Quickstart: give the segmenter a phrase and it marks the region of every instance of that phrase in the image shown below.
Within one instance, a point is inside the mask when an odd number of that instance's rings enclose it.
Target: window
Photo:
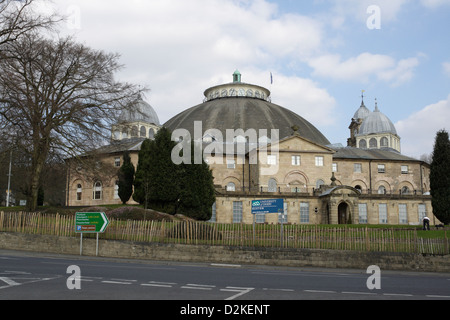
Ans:
[[[155,132],[153,128],[150,128],[149,131],[149,139],[153,139],[152,140],[154,139]]]
[[[240,223],[242,222],[243,212],[243,205],[242,201],[234,201],[233,204],[233,223]]]
[[[255,222],[258,223],[265,223],[266,217],[266,215],[264,214],[255,214]]]
[[[216,203],[217,202],[213,203],[212,208],[212,215],[210,220],[208,221],[210,222],[214,222],[218,221],[216,219]]]
[[[277,156],[275,155],[268,155],[267,158],[267,164],[270,165],[276,165],[277,163]]]
[[[426,205],[424,204],[419,204],[418,207],[418,214],[419,222],[422,222],[424,217],[427,215],[426,212]]]
[[[118,199],[120,198],[119,195],[119,182],[120,181],[116,180],[114,186],[114,199]]]
[[[403,186],[405,187],[402,187],[401,191],[400,191],[403,196],[403,194],[406,195],[410,194],[409,188],[407,186]]]
[[[143,126],[141,126],[140,131],[140,137],[146,137],[146,128]]]
[[[236,191],[236,187],[234,183],[232,182],[231,182],[227,184],[226,191],[230,191],[232,192]]]
[[[389,142],[387,138],[385,137],[383,137],[380,142],[381,147],[389,147]]]
[[[408,166],[406,165],[402,165],[401,168],[401,173],[403,174],[407,174],[409,173]]]
[[[303,202],[301,203],[300,204],[300,223],[308,223],[310,222],[309,213],[309,203]]]
[[[382,224],[387,224],[387,204],[379,204],[379,223]]]
[[[236,165],[236,164],[235,160],[227,160],[227,169],[235,169]]]
[[[354,166],[354,172],[357,173],[362,173],[362,164],[360,163],[355,163]]]
[[[284,202],[284,209],[283,214],[279,214],[278,217],[278,222],[280,223],[284,223],[284,224],[288,222],[288,211],[287,206],[288,208],[288,203],[286,202]]]
[[[378,173],[385,173],[385,165],[383,164],[378,164]]]
[[[277,192],[277,183],[275,179],[270,179],[268,182],[268,192]]]
[[[121,165],[121,159],[120,157],[116,157],[114,163],[115,167],[120,167]]]
[[[367,144],[366,140],[362,139],[363,140],[360,140],[359,144],[359,148],[364,149],[368,148],[367,147]]]
[[[76,199],[77,201],[81,201],[82,199],[82,186],[83,185],[79,184],[77,186],[77,195]]]
[[[96,200],[101,200],[102,198],[102,186],[101,182],[96,182],[94,185],[93,195],[93,199]]]
[[[321,179],[320,179],[316,181],[316,189],[321,189],[319,188],[325,184],[325,182]]]
[[[386,188],[384,186],[380,186],[378,189],[378,194],[386,194]]]
[[[324,166],[324,157],[322,156],[316,156],[315,159],[315,165],[318,167]]]
[[[133,126],[131,132],[131,136],[134,137],[138,137],[138,128],[137,126]]]
[[[300,164],[300,158],[301,160],[300,156],[296,155],[298,156],[292,156],[292,165],[295,166],[299,166]]]
[[[332,172],[338,172],[338,164],[336,163],[332,163]]]
[[[371,138],[373,139],[370,139],[369,143],[369,147],[372,148],[376,148],[378,147],[378,143],[376,139],[375,138]]]
[[[399,224],[406,224],[408,223],[407,212],[407,205],[405,204],[399,204]]]
[[[359,223],[362,224],[366,224],[368,223],[367,210],[367,204],[360,204],[358,205],[359,211]]]

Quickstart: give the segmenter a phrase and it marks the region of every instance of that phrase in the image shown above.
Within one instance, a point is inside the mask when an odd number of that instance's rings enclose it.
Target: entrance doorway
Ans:
[[[348,216],[348,207],[347,203],[343,202],[344,203],[339,204],[338,209],[338,223],[341,224],[347,224]]]

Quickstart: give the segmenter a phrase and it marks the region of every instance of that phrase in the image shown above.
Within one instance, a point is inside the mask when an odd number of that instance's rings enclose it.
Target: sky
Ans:
[[[45,10],[55,9],[69,18],[61,26],[61,35],[71,34],[78,41],[96,49],[120,53],[120,62],[125,66],[117,76],[118,80],[137,84],[150,89],[144,98],[157,112],[162,124],[181,112],[204,101],[203,93],[207,88],[232,81],[232,73],[238,69],[242,75],[242,81],[266,87],[272,92],[272,102],[292,110],[312,123],[333,143],[345,144],[350,134],[348,127],[354,114],[361,104],[361,96],[364,89],[364,102],[369,109],[374,110],[376,98],[381,112],[388,116],[395,125],[402,142],[402,154],[416,158],[432,152],[436,133],[443,128],[450,131],[450,0],[278,0],[79,0],[73,1],[53,0],[53,4],[46,4]]]

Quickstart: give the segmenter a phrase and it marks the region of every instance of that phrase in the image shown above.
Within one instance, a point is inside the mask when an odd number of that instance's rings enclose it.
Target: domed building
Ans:
[[[400,154],[400,138],[388,117],[381,113],[377,104],[373,113],[362,102],[352,119],[347,147],[332,143],[312,124],[288,108],[272,103],[270,91],[264,87],[242,82],[242,75],[236,70],[232,82],[211,87],[205,90],[203,103],[182,111],[164,124],[173,134],[172,139],[182,146],[186,138],[202,143],[199,152],[212,171],[216,192],[216,202],[213,206],[211,222],[224,223],[247,223],[336,224],[420,224],[425,214],[432,219],[432,224],[438,222],[432,214],[431,198],[429,194],[429,164]],[[117,124],[113,126],[111,144],[95,151],[99,155],[97,163],[90,168],[79,168],[73,164],[68,172],[68,184],[67,205],[72,206],[82,206],[121,203],[117,195],[117,171],[121,164],[124,152],[128,151],[136,168],[141,143],[146,138],[152,138],[160,127],[158,116],[150,105],[139,99],[132,112],[123,112]],[[283,206],[277,213],[263,214],[253,214],[252,209],[253,200],[283,199]]]

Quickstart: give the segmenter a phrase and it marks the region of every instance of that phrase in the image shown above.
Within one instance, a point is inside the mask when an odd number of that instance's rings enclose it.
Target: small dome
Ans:
[[[358,109],[353,117],[353,119],[357,120],[358,119],[363,119],[363,120],[367,118],[370,114],[370,110],[364,105],[364,102],[362,102],[362,103],[359,109]]]
[[[160,124],[157,114],[151,105],[142,100],[144,99],[140,96],[139,97],[130,110],[124,110],[119,118],[119,122],[123,123],[125,122],[129,123],[134,122],[142,122],[154,124],[159,126]]]
[[[359,133],[361,135],[373,134],[382,133],[391,133],[397,135],[396,129],[394,125],[388,117],[378,110],[378,106],[376,106],[374,112],[370,113],[370,115],[366,118],[361,126]]]

